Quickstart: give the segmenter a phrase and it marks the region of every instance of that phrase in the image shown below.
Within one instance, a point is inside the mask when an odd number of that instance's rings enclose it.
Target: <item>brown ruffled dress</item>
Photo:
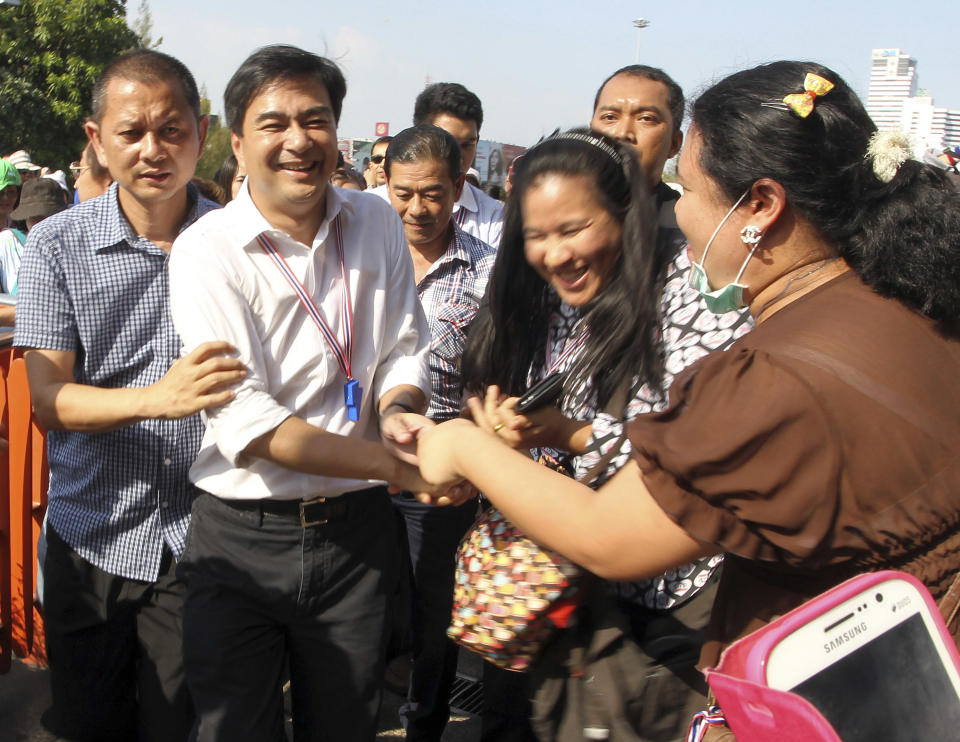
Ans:
[[[939,599],[960,567],[960,342],[942,336],[931,322],[897,301],[879,296],[849,271],[794,301],[723,352],[710,355],[681,374],[672,386],[670,405],[665,411],[637,418],[629,430],[646,486],[665,512],[692,535],[728,553],[700,665],[714,666],[723,647],[853,574],[887,568],[902,570],[919,578]]]

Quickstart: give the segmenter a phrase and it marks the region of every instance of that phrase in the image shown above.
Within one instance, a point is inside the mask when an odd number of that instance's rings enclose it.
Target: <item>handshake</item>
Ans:
[[[381,434],[384,445],[394,458],[394,469],[388,478],[393,492],[412,491],[421,502],[438,505],[458,505],[477,495],[477,490],[467,473],[472,469],[475,479],[484,475],[487,468],[502,460],[507,448],[523,450],[545,445],[570,444],[578,436],[566,429],[572,424],[552,405],[520,413],[516,408],[520,398],[503,396],[497,386],[490,386],[483,397],[469,397],[465,413],[471,419],[461,418],[437,424],[422,415],[405,411],[406,405],[387,405],[381,418]]]
[[[394,470],[392,476],[388,477],[391,495],[404,491],[412,492],[420,502],[440,506],[459,505],[476,496],[478,491],[461,476],[454,473],[452,467],[440,465],[425,467],[423,457],[427,457],[431,461],[446,458],[450,453],[443,451],[443,443],[439,448],[430,444],[431,439],[445,440],[448,426],[474,426],[471,422],[464,420],[452,420],[439,425],[423,415],[409,412],[395,412],[381,416],[380,428],[383,445],[394,458]],[[388,408],[383,412],[388,413],[397,408]]]

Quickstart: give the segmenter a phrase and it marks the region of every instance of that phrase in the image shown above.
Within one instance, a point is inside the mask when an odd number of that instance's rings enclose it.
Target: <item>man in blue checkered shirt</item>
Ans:
[[[450,133],[436,126],[421,124],[400,132],[387,148],[385,171],[390,202],[401,218],[414,269],[418,293],[430,330],[429,366],[432,397],[426,415],[437,423],[459,416],[462,402],[461,358],[466,344],[468,327],[476,314],[495,259],[495,249],[460,228],[453,217],[453,208],[464,186],[460,145]],[[476,516],[476,500],[455,507],[437,508],[418,502],[411,493],[402,493],[392,501],[403,523],[412,570],[412,632],[413,664],[406,702],[400,712],[408,740],[439,740],[449,717],[449,696],[455,677],[458,649],[446,636],[454,590],[455,554],[460,541]]]
[[[183,358],[168,308],[167,254],[178,232],[217,205],[203,199],[190,183],[208,129],[193,77],[179,61],[155,51],[141,50],[117,58],[106,67],[94,88],[92,114],[85,128],[98,157],[116,181],[106,194],[47,219],[29,234],[21,274],[15,345],[24,349],[34,407],[40,423],[47,428],[50,474],[43,603],[53,702],[43,721],[57,735],[71,739],[185,741],[195,721],[183,676],[180,619],[184,587],[175,574],[195,490],[186,477],[202,436],[198,411],[231,399],[229,387],[245,374],[226,343],[209,343]]]

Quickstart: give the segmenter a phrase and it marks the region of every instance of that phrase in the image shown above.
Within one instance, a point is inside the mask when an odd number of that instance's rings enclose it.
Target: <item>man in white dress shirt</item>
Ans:
[[[184,608],[184,653],[187,678],[200,717],[199,740],[283,739],[281,673],[289,661],[296,738],[370,741],[375,735],[389,614],[400,561],[394,520],[384,481],[412,491],[427,491],[415,468],[390,455],[430,422],[422,416],[430,388],[426,359],[429,337],[400,220],[382,200],[327,185],[337,162],[337,124],[345,91],[344,77],[333,62],[293,47],[276,45],[256,50],[233,75],[224,97],[233,150],[247,178],[236,200],[180,235],[170,264],[173,319],[187,350],[213,337],[232,342],[248,371],[233,400],[206,415],[204,439],[190,477],[203,492],[196,500],[180,570],[188,584]]]

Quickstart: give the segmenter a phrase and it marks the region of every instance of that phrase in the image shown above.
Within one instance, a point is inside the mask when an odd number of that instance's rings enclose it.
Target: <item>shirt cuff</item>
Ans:
[[[235,399],[211,414],[207,413],[208,432],[213,435],[214,443],[220,451],[235,467],[239,466],[239,461],[245,450],[253,441],[275,429],[294,413],[280,405],[267,392],[254,390],[241,390]]]

